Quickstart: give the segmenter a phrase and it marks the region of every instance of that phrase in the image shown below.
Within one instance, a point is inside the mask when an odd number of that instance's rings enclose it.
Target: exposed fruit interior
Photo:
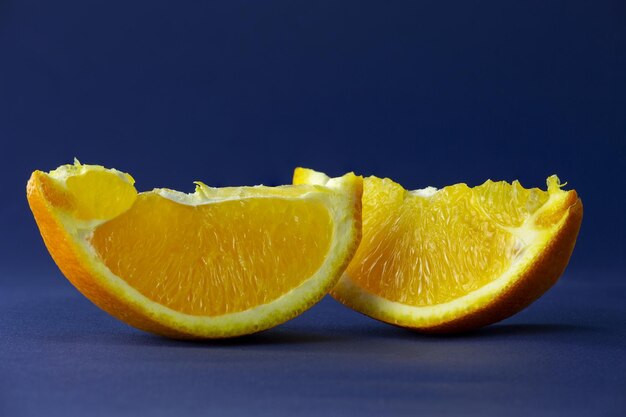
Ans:
[[[149,298],[178,311],[196,315],[217,315],[245,310],[271,301],[300,284],[320,267],[328,251],[332,235],[332,224],[326,208],[320,203],[270,198],[253,198],[193,206],[181,204],[152,193],[141,194],[130,210],[97,228],[91,239],[91,243],[110,270]]]
[[[415,306],[435,305],[456,299],[487,284],[500,276],[515,262],[519,260],[530,246],[541,241],[541,236],[560,220],[563,213],[554,216],[542,209],[551,196],[566,193],[560,189],[558,177],[553,176],[548,179],[548,192],[537,189],[525,189],[517,182],[511,183],[490,181],[473,188],[459,184],[436,190],[432,188],[410,192],[388,179],[369,177],[364,180],[363,207],[363,237],[358,250],[346,272],[351,279],[366,290],[392,301]]]
[[[199,184],[197,193],[190,195],[163,190],[136,194],[131,176],[107,170],[88,170],[68,167],[62,172],[52,173],[44,182],[47,199],[64,214],[65,220],[93,249],[97,255],[112,272],[150,299],[178,311],[193,315],[213,316],[241,311],[272,301],[300,284],[315,273],[324,261],[333,237],[333,223],[327,207],[322,201],[298,198],[293,190],[286,190],[285,195],[294,194],[293,198],[262,196],[255,190],[248,198],[232,195],[230,199],[211,199],[206,196],[208,187]],[[167,198],[177,194],[180,198]]]

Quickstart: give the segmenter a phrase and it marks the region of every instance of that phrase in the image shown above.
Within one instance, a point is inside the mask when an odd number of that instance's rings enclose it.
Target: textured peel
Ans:
[[[80,291],[97,305],[114,316],[141,329],[176,338],[206,338],[235,336],[262,330],[281,323],[305,310],[321,298],[334,284],[344,270],[360,239],[361,178],[349,174],[325,186],[244,187],[212,188],[199,183],[195,193],[188,194],[162,189],[137,194],[130,175],[96,166],[75,163],[47,173],[35,171],[28,182],[27,197],[47,247],[62,272]]]
[[[493,323],[514,314],[532,302],[554,284],[565,268],[573,249],[582,218],[582,204],[575,191],[563,191],[557,176],[548,178],[548,190],[525,189],[517,182],[512,183],[487,181],[484,185],[472,188],[460,183],[437,191],[431,187],[423,190],[407,191],[391,180],[369,177],[364,180],[363,209],[363,239],[346,272],[331,294],[346,305],[380,320],[429,332],[463,331]],[[294,172],[294,183],[322,184],[330,178],[313,171],[299,168]]]

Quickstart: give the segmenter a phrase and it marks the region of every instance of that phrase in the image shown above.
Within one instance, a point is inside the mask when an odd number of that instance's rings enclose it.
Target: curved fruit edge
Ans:
[[[564,271],[572,254],[583,217],[583,206],[575,191],[568,191],[559,203],[566,213],[557,226],[558,230],[549,241],[529,252],[520,263],[505,276],[499,278],[477,290],[449,303],[425,307],[414,307],[391,301],[367,292],[357,285],[345,274],[331,291],[331,295],[340,302],[353,309],[375,319],[426,333],[457,333],[471,330],[498,322],[520,311],[528,306],[554,285]],[[466,301],[474,297],[473,303]]]
[[[345,273],[331,292],[331,296],[343,304],[354,310],[377,320],[427,333],[457,333],[471,330],[500,321],[522,310],[536,300],[555,284],[564,271],[572,254],[583,217],[583,205],[576,192],[572,190],[562,194],[557,202],[550,207],[544,215],[548,217],[559,211],[565,213],[556,227],[558,231],[552,235],[551,239],[542,245],[536,246],[508,274],[475,291],[449,303],[425,307],[414,307],[391,301],[367,292],[355,283]],[[294,170],[293,184],[325,184],[331,179],[324,174],[310,169],[298,167]],[[449,308],[445,314],[440,314],[446,305],[460,308]],[[466,306],[466,301],[471,298],[475,298],[474,302]]]
[[[246,311],[214,317],[204,317],[188,315],[174,311],[148,299],[103,266],[97,271],[93,271],[94,259],[87,248],[68,233],[58,217],[54,215],[55,208],[47,201],[40,178],[47,174],[37,171],[32,174],[27,186],[27,198],[47,248],[64,275],[81,293],[102,309],[113,316],[139,329],[173,338],[186,339],[221,338],[239,336],[268,329],[295,317],[315,304],[333,287],[347,266],[358,246],[361,234],[361,209],[362,177],[352,176],[346,179],[345,192],[351,196],[345,200],[344,212],[349,214],[339,219],[335,213],[336,233],[343,224],[347,236],[341,247],[331,247],[332,254],[311,279],[273,301]]]

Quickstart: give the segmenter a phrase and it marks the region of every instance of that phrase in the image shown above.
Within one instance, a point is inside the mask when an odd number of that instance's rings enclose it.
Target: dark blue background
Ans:
[[[213,408],[229,415],[264,406],[291,411],[375,412],[385,410],[441,413],[500,411],[510,405],[522,413],[535,406],[534,414],[602,410],[609,416],[624,410],[617,393],[626,391],[624,285],[626,245],[624,167],[626,160],[626,1],[395,1],[141,2],[0,0],[0,231],[2,375],[7,409],[38,414],[37,399],[47,411],[94,412],[140,410],[144,405],[167,414],[175,409],[178,391],[184,397],[178,405],[191,412]],[[339,175],[347,170],[390,177],[410,188],[466,182],[472,186],[491,179],[521,180],[526,186],[544,186],[546,177],[554,172],[580,192],[586,209],[578,245],[564,280],[532,309],[468,339],[423,339],[362,318],[327,301],[292,323],[239,344],[190,346],[143,335],[111,319],[80,298],[62,278],[44,248],[25,200],[25,183],[33,169],[49,170],[76,157],[85,163],[97,163],[131,172],[140,191],[162,186],[190,191],[194,179],[215,185],[286,184],[297,164]],[[276,392],[254,390],[266,381]],[[111,391],[121,381],[136,383]],[[229,392],[252,400],[228,399]],[[218,373],[223,391],[214,391]],[[170,377],[180,390],[167,388]],[[209,383],[214,396],[203,393]]]

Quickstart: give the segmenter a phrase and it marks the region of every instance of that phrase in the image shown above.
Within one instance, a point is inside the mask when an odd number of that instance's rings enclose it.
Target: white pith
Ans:
[[[532,267],[534,261],[545,248],[549,238],[557,233],[565,224],[565,216],[556,224],[549,228],[539,229],[535,227],[535,220],[542,214],[543,210],[548,209],[566,197],[566,193],[559,190],[562,186],[554,176],[548,180],[549,197],[542,207],[526,219],[522,226],[515,228],[504,228],[516,238],[516,245],[513,249],[516,254],[509,267],[501,276],[497,277],[485,285],[456,299],[443,303],[426,306],[413,306],[390,300],[370,292],[362,287],[345,272],[333,290],[333,294],[357,310],[382,320],[410,327],[432,327],[466,315],[477,310],[508,290],[526,270]],[[325,184],[330,177],[314,172],[306,172],[306,184]],[[409,195],[421,198],[429,198],[435,195],[439,190],[433,187],[427,187],[423,189],[408,191]]]
[[[297,195],[284,196],[283,187],[263,187],[265,186],[232,188],[242,193],[216,197],[217,190],[199,183],[195,193],[188,194],[166,189],[158,189],[151,192],[178,203],[189,205],[212,204],[235,199],[274,197],[289,200],[319,200],[328,208],[330,217],[334,220],[333,237],[327,254],[321,266],[312,276],[296,287],[272,301],[244,311],[216,316],[197,316],[182,313],[151,300],[112,272],[101,260],[89,241],[89,237],[98,226],[109,220],[78,221],[67,214],[53,207],[56,216],[78,245],[84,257],[78,257],[86,265],[86,269],[95,271],[100,284],[129,304],[133,305],[147,316],[180,332],[185,332],[200,337],[219,337],[241,334],[263,329],[282,321],[323,296],[330,282],[338,273],[337,268],[343,263],[341,259],[349,251],[356,232],[355,217],[346,213],[353,213],[356,195],[351,190],[348,178],[337,178],[324,187],[312,186],[299,186]],[[70,176],[79,175],[92,169],[105,169],[98,167],[77,164],[64,166],[47,174],[62,188]],[[135,181],[129,175],[113,170],[108,170],[131,184]]]

